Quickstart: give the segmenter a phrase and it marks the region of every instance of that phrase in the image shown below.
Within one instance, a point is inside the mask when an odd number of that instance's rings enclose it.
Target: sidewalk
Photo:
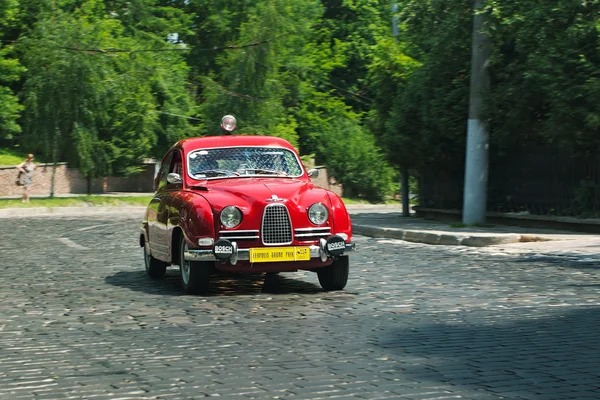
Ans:
[[[545,250],[575,251],[592,254],[600,254],[600,236],[596,235],[562,230],[525,228],[505,225],[494,225],[483,227],[453,227],[450,223],[423,219],[414,217],[402,217],[402,206],[355,206],[349,205],[348,209],[351,215],[354,234],[373,237],[399,239],[404,241],[437,245],[457,245],[479,247],[502,245],[518,248]]]
[[[402,216],[402,207],[398,205],[348,205],[347,207],[352,219],[354,234],[372,237],[398,239],[410,242],[438,245],[447,245],[481,247],[499,245],[544,250],[554,250],[575,251],[600,255],[600,236],[561,230],[525,228],[505,225],[494,225],[483,227],[454,227],[450,223]],[[146,207],[109,207],[91,206],[89,207],[45,207],[0,209],[0,218],[14,218],[56,216],[85,216],[112,213],[126,213],[135,218],[142,218]]]

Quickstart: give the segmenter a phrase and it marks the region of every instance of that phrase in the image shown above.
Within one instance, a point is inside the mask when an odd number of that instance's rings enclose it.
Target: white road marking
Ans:
[[[57,238],[57,240],[66,245],[69,247],[81,250],[88,250],[89,248],[78,244],[67,238]]]
[[[114,225],[118,225],[122,223],[120,222],[115,223],[103,224],[89,226],[77,229],[77,231],[85,231],[101,227],[104,227]]]

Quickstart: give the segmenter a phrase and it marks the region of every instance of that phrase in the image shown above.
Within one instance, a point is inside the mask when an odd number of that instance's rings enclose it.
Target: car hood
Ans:
[[[316,202],[323,202],[329,205],[329,200],[326,190],[315,187],[313,183],[294,179],[250,178],[238,179],[235,178],[213,182],[207,186],[207,191],[202,194],[208,200],[215,212],[219,212],[225,206],[234,205],[245,211],[253,208],[262,209],[268,204],[276,202],[284,203],[290,208],[301,206],[307,207]]]
[[[334,229],[337,220],[338,225],[337,229],[351,237],[351,222],[340,197],[325,189],[316,186],[308,180],[289,178],[231,178],[208,182],[204,185],[191,188],[190,193],[203,198],[210,205],[214,220],[214,229],[218,232],[224,229],[220,223],[220,215],[223,208],[227,206],[235,206],[242,211],[242,222],[233,229],[240,231],[251,231],[260,230],[262,225],[266,207],[278,204],[285,204],[294,229],[311,229],[316,227],[308,217],[309,207],[316,203],[323,203],[330,211],[328,220],[320,228],[330,227]],[[206,210],[205,205],[195,202],[200,209]]]

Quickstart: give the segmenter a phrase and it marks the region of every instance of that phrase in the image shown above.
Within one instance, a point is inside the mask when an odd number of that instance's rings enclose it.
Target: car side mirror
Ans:
[[[167,182],[171,184],[178,184],[182,182],[182,179],[180,175],[176,173],[169,173],[167,176]]]
[[[315,178],[319,176],[319,170],[317,169],[309,169],[311,170],[307,171],[308,176],[312,178]]]

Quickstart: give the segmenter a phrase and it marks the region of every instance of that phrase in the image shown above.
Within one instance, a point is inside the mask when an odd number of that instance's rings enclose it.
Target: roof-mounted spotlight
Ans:
[[[227,115],[222,118],[221,127],[222,129],[228,133],[230,133],[234,130],[236,129],[236,118],[231,115]]]

